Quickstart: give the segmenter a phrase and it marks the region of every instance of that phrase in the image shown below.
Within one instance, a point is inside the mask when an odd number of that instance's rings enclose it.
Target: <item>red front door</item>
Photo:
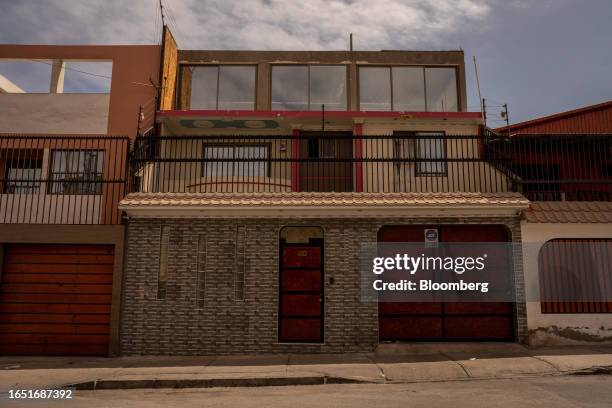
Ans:
[[[379,302],[379,341],[407,341],[500,340],[513,340],[513,303],[455,303],[445,302],[413,303]],[[424,229],[437,227],[440,242],[508,242],[508,232],[504,226],[496,225],[457,225],[435,226],[417,225],[413,226],[390,226],[381,228],[378,234],[378,242],[424,242]],[[506,261],[511,263],[511,257]]]
[[[279,277],[279,342],[310,342],[315,343],[323,341],[323,241],[319,239],[310,239],[310,243],[300,244],[289,244],[281,240],[280,272]]]

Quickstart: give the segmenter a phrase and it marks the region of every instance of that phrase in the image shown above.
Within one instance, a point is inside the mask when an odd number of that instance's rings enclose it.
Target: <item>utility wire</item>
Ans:
[[[66,66],[67,67],[64,67],[65,70],[69,70],[77,72],[84,74],[102,78],[111,79],[111,76],[109,76],[98,74],[93,73],[81,70],[75,68],[71,68]],[[28,60],[52,66],[59,66],[62,64],[58,64],[41,60],[33,59],[28,59]]]

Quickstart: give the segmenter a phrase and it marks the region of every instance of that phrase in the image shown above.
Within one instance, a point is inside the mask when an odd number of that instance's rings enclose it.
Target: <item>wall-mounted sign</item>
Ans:
[[[427,246],[436,247],[439,241],[439,233],[438,229],[425,229],[424,232],[424,239]]]

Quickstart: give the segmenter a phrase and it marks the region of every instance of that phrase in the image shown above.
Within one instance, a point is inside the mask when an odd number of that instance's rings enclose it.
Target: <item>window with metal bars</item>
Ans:
[[[25,149],[16,149],[3,152],[6,156],[4,174],[4,181],[3,192],[7,194],[34,194],[40,192],[40,187],[42,172],[43,150]]]
[[[540,299],[542,313],[612,313],[612,239],[556,239],[548,242],[541,248],[538,261],[539,265]]]
[[[50,178],[49,193],[54,194],[102,194],[102,187],[104,152],[99,150],[53,150],[51,153]]]

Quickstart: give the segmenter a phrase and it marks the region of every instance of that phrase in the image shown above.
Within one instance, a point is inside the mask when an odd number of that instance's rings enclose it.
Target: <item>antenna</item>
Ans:
[[[473,56],[474,67],[475,71],[475,75],[480,103],[481,108],[481,112],[485,121],[485,128],[486,126],[486,115],[484,98],[482,97],[479,79],[477,64],[476,56]]]
[[[350,51],[353,51],[353,33],[350,33],[349,38],[350,47]]]

